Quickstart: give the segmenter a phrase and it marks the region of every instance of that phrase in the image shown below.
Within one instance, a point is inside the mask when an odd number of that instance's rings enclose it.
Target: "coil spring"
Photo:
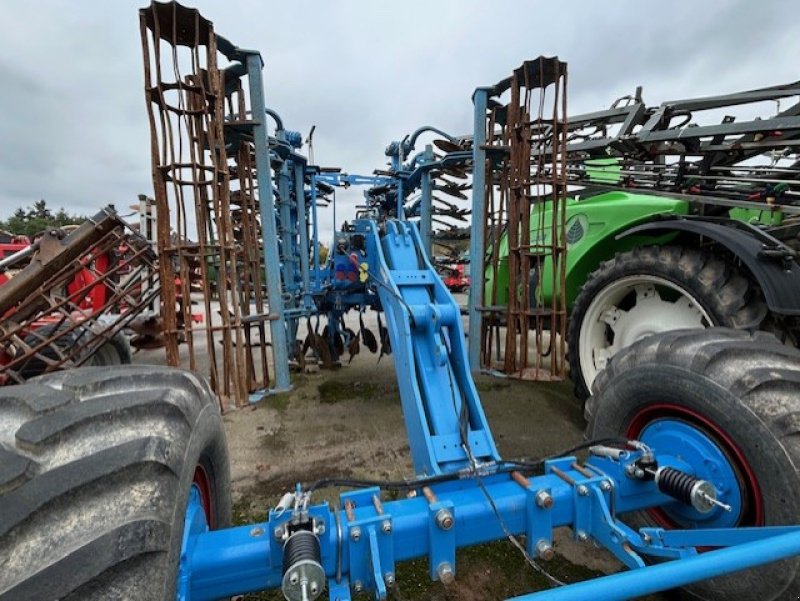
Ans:
[[[311,560],[321,564],[320,542],[316,535],[309,531],[305,530],[299,530],[292,534],[284,545],[283,560],[282,566],[284,575],[293,566],[301,561]]]
[[[692,505],[692,489],[699,480],[696,478],[679,470],[669,467],[665,467],[659,470],[657,480],[657,484],[660,491],[688,505]]]

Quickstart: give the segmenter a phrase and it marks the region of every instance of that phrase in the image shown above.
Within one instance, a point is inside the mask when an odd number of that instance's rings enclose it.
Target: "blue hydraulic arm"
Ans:
[[[478,462],[497,461],[499,457],[469,369],[459,306],[446,288],[429,261],[416,226],[408,221],[388,221],[383,224],[384,232],[379,232],[377,223],[371,220],[359,220],[354,223],[355,230],[365,236],[369,274],[375,283],[387,321],[413,462],[418,475],[432,475],[463,469],[473,460]],[[468,440],[469,455],[461,443]]]

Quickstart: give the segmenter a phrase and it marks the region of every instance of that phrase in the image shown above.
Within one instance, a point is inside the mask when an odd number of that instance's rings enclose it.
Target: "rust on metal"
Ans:
[[[157,259],[146,240],[120,218],[111,206],[70,231],[56,228],[46,232],[31,248],[8,258],[3,268],[22,268],[0,286],[0,384],[19,383],[35,375],[82,365],[91,362],[97,351],[138,317],[160,295],[158,286],[143,287],[143,283],[158,270]]]
[[[483,219],[487,269],[494,276],[489,290],[478,289],[482,293],[481,362],[483,366],[520,378],[544,381],[563,380],[566,369],[566,259],[567,245],[565,232],[567,171],[564,152],[567,135],[567,66],[556,58],[540,58],[526,62],[494,87],[494,94],[507,96],[507,102],[496,102],[487,114],[487,160],[485,165],[474,165],[475,169],[484,168],[486,173],[485,204]],[[547,299],[541,285],[544,280],[553,283]],[[496,274],[506,271],[507,283]]]
[[[577,463],[578,462],[573,462],[571,465],[572,468],[580,473],[587,478],[593,478],[597,476],[583,466]]]
[[[355,516],[354,511],[355,505],[352,501],[348,500],[349,501],[345,501],[344,506],[348,522],[355,522]]]
[[[557,467],[552,465],[550,468],[553,474],[554,474],[569,485],[575,485],[575,480],[570,476]]]
[[[434,492],[428,487],[426,486],[422,488],[423,494],[427,500],[429,504],[435,504],[438,500]]]
[[[522,487],[526,489],[530,487],[530,482],[524,475],[517,471],[513,471],[511,474],[513,480]]]
[[[271,318],[264,288],[265,272],[252,140],[238,134],[237,125],[252,120],[245,91],[238,77],[228,77],[218,63],[220,55],[213,25],[196,11],[174,3],[154,3],[139,12],[145,76],[145,93],[151,136],[152,173],[154,182],[157,241],[162,288],[161,317],[168,364],[205,373],[220,400],[221,410],[248,405],[250,394],[269,387],[269,345],[266,324]],[[186,352],[179,352],[180,344],[186,344]]]

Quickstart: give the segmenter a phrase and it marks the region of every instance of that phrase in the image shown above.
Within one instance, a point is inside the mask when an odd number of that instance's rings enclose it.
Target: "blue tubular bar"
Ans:
[[[590,598],[605,601],[622,601],[637,597],[754,567],[800,554],[800,532],[793,532],[702,554],[688,558],[590,580],[560,588],[516,597],[512,601],[585,601]]]
[[[341,543],[341,569],[351,582],[361,580],[367,583],[374,564],[369,558],[369,529],[375,529],[379,539],[392,550],[380,558],[384,569],[394,571],[394,562],[427,556],[433,565],[437,558],[450,553],[454,562],[456,549],[501,539],[504,532],[483,491],[470,478],[431,486],[439,501],[433,506],[422,496],[385,502],[379,515],[369,500],[379,489],[359,490],[343,494],[342,499],[356,499],[352,523],[344,510],[337,513],[343,532]],[[272,514],[269,522],[196,534],[187,548],[189,591],[186,601],[205,601],[281,586],[281,543],[273,535],[290,518],[287,512],[279,516]],[[571,526],[575,532],[582,528],[591,538],[602,538],[602,518],[594,526],[585,517],[596,513],[597,506],[585,506],[599,490],[603,478],[587,479],[580,473],[569,469],[575,458],[566,458],[548,463],[547,471],[558,465],[574,485],[551,473],[533,478],[525,488],[505,474],[484,477],[484,485],[494,502],[505,526],[514,535],[526,534],[530,550],[542,539],[550,542],[553,528]],[[787,557],[800,552],[800,530],[789,532],[774,530],[767,538],[690,558],[666,563],[520,598],[553,601],[596,599],[626,599]],[[335,514],[327,504],[311,507],[308,512],[326,527],[320,538],[322,565],[328,578],[335,578],[339,545]],[[630,482],[639,491],[619,489],[615,504],[620,513],[661,505],[672,500],[655,492],[653,483]],[[438,537],[446,532],[436,526],[435,516],[438,505],[451,508],[454,521],[448,542]],[[549,491],[553,505],[547,509],[536,508],[534,500],[538,491]],[[621,468],[610,475],[622,487],[624,477]],[[580,495],[575,491],[582,484],[593,490],[594,494]],[[350,532],[359,527],[363,534],[360,542],[354,542]],[[381,532],[380,527],[384,520],[391,521],[391,533]],[[762,554],[764,548],[773,550]]]
[[[276,216],[267,129],[264,116],[257,120],[253,128],[260,213],[263,233],[265,269],[270,313],[276,315],[277,319],[269,320],[275,376],[274,390],[283,391],[291,389],[288,360],[287,334],[285,325],[280,268],[278,237],[276,225]],[[246,64],[249,81],[251,107],[254,115],[266,115],[262,71],[263,63],[260,53],[252,51],[243,51],[246,55]]]
[[[484,148],[486,141],[486,115],[488,107],[489,88],[478,88],[473,95],[474,111],[472,203],[472,214],[470,248],[470,289],[468,301],[469,313],[468,348],[469,364],[472,372],[480,371],[480,356],[482,315],[479,309],[484,297],[484,260],[485,250],[484,246],[483,219],[485,204],[485,170],[486,152]]]

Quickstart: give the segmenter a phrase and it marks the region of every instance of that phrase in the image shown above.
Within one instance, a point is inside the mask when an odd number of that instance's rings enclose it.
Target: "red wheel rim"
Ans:
[[[763,499],[756,475],[749,462],[739,447],[727,433],[712,420],[694,410],[684,406],[667,403],[649,405],[637,412],[630,421],[625,434],[630,439],[637,439],[647,426],[657,420],[666,418],[679,419],[699,429],[707,436],[727,455],[740,481],[740,486],[745,495],[744,505],[745,509],[740,517],[738,526],[760,526],[764,524],[764,512]],[[652,508],[645,511],[657,525],[666,529],[682,528],[663,508]]]
[[[214,516],[212,512],[212,498],[210,482],[207,471],[203,465],[199,464],[196,467],[193,478],[193,483],[199,491],[201,504],[207,520],[210,529],[214,529],[216,525]]]

